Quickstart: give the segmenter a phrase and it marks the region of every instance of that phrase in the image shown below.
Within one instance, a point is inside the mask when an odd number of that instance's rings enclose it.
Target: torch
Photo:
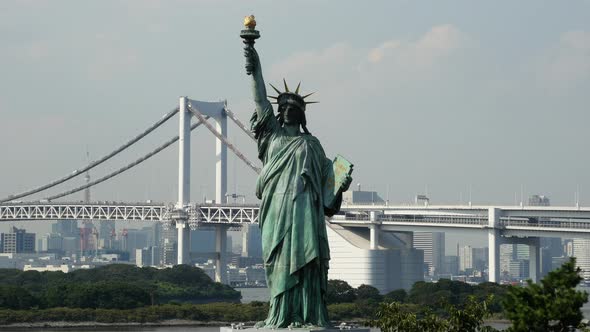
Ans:
[[[256,21],[254,15],[244,17],[244,23],[245,29],[241,31],[240,36],[243,40],[244,44],[248,47],[253,47],[256,39],[260,38],[260,34],[258,30],[255,29],[256,25]],[[249,76],[252,73],[255,65],[251,62],[250,58],[247,58],[246,67],[246,71]]]

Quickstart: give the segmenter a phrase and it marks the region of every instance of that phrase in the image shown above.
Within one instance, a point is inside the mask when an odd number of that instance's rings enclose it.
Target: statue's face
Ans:
[[[301,124],[302,120],[302,111],[299,107],[292,105],[286,105],[284,108],[283,114],[283,118],[284,124],[289,125],[294,125]]]

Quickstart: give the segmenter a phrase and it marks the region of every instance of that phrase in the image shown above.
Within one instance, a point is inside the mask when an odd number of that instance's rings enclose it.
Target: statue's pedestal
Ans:
[[[221,327],[219,332],[290,332],[288,331],[297,332],[368,332],[371,330],[368,328],[345,328],[341,329],[337,327],[328,328],[314,327],[294,328],[290,329],[288,328],[272,329],[262,328],[258,329],[253,327],[235,328],[229,327]]]

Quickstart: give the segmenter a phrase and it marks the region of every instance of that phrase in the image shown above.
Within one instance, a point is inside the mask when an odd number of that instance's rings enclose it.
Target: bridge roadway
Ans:
[[[347,228],[360,227],[370,228],[370,248],[378,248],[379,232],[448,231],[452,229],[466,231],[475,231],[488,236],[489,281],[499,281],[499,248],[501,244],[522,243],[529,245],[530,261],[530,276],[535,281],[539,275],[540,237],[590,238],[590,208],[586,207],[490,206],[408,206],[370,205],[344,205],[340,214],[333,217],[330,222]],[[258,223],[258,206],[230,204],[221,205],[207,204],[190,204],[179,210],[173,204],[104,202],[100,203],[49,203],[37,202],[19,203],[15,202],[0,204],[0,221],[48,220],[69,219],[92,220],[149,221],[163,222],[167,224],[175,222],[182,239],[189,228],[194,229],[200,224],[216,225],[219,230],[216,237],[219,271],[223,265],[223,244],[227,228],[247,223]],[[188,246],[179,242],[179,261],[188,256]],[[179,220],[187,220],[187,225]]]
[[[412,231],[419,227],[421,231],[444,231],[440,228],[455,228],[467,230],[478,230],[490,228],[489,211],[496,208],[499,212],[499,221],[496,227],[505,231],[577,233],[590,233],[590,207],[480,206],[411,206],[371,205],[344,205],[340,214],[333,217],[331,221],[348,227],[365,227],[369,224],[379,223],[383,230],[396,231]],[[0,203],[0,221],[49,220],[69,219],[90,220],[153,221],[165,222],[171,220],[170,215],[176,209],[173,204],[153,203],[131,203],[109,202],[82,203],[70,202],[56,203],[50,202]],[[190,204],[187,210],[190,222],[229,224],[258,223],[258,205],[252,204]],[[371,221],[371,211],[375,217]]]

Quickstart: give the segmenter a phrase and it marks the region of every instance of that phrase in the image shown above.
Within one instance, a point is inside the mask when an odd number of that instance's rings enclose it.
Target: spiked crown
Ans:
[[[302,97],[299,93],[301,83],[298,84],[296,90],[293,92],[290,91],[286,82],[284,78],[283,80],[285,90],[286,91],[282,92],[273,85],[269,83],[272,88],[278,93],[278,96],[268,96],[268,97],[276,100],[272,104],[278,104],[280,107],[287,104],[297,105],[301,110],[306,111],[306,105],[308,104],[319,103],[316,101],[309,102],[304,99],[308,97],[314,93],[310,93]]]

